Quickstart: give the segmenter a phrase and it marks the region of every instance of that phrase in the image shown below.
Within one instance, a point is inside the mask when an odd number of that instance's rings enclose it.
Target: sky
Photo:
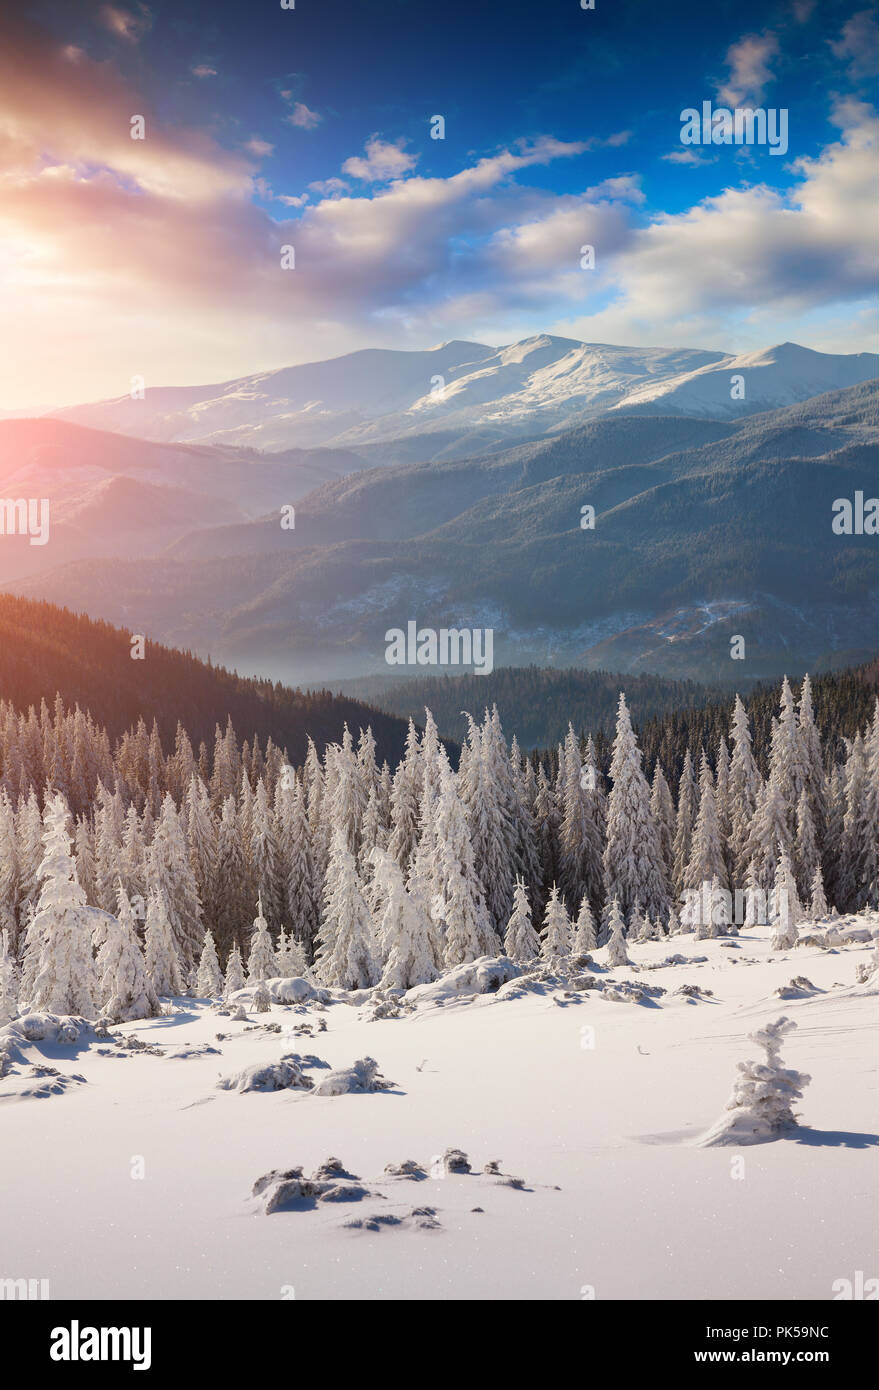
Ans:
[[[30,411],[125,394],[134,375],[150,386],[207,383],[368,347],[423,348],[452,338],[499,344],[545,332],[592,342],[743,351],[789,340],[833,352],[879,351],[879,7],[808,0],[708,4],[602,0],[583,10],[579,0],[295,0],[291,9],[274,0],[41,0],[0,16],[0,411]],[[788,147],[682,144],[681,112],[704,104],[788,111]]]

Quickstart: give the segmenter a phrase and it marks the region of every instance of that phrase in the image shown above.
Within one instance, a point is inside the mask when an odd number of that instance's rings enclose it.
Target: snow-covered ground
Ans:
[[[849,941],[829,951],[808,945],[773,954],[767,928],[732,939],[696,940],[692,934],[627,947],[634,966],[604,970],[605,949],[571,981],[515,978],[495,992],[479,993],[474,966],[410,992],[401,1016],[380,1018],[368,993],[282,1006],[237,1021],[205,1002],[180,999],[170,1016],[112,1029],[113,1038],[11,1043],[12,1068],[0,1083],[1,1278],[48,1278],[53,1298],[141,1298],[349,1299],[832,1298],[834,1280],[879,1275],[879,1212],[875,1200],[879,1137],[879,973],[858,985],[857,966],[872,968],[875,942]],[[743,1147],[703,1148],[696,1141],[723,1114],[740,1060],[762,1058],[747,1034],[784,1014],[799,1026],[784,1040],[784,1064],[811,1075],[792,1136]],[[366,1093],[312,1094],[329,1074],[368,1056],[391,1087]],[[217,1084],[297,1053],[300,1087],[271,1092]],[[612,997],[609,980],[665,990],[637,1001]],[[300,1166],[308,1180],[330,1155],[340,1159],[345,1176],[327,1170],[301,1185],[289,1173]],[[448,1171],[438,1157],[454,1148],[468,1155],[471,1172]],[[54,1091],[58,1078],[31,1075],[34,1064],[85,1078]],[[838,920],[838,924],[879,933],[879,913]],[[390,1177],[384,1168],[413,1159],[423,1172]],[[504,964],[481,968],[482,984],[511,973]],[[810,983],[784,998],[776,992],[800,976]],[[114,1039],[133,1036],[149,1047],[125,1050]],[[254,1183],[275,1170],[275,1178],[253,1197]],[[279,1209],[264,1210],[273,1191]],[[658,965],[676,954],[686,963]]]

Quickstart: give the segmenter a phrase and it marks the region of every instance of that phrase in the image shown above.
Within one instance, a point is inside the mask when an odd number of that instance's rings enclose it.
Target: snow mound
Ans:
[[[448,1148],[440,1155],[435,1156],[432,1160],[430,1171],[432,1177],[444,1177],[451,1174],[470,1174],[472,1170],[468,1155],[461,1150],[454,1148]]]
[[[796,976],[786,985],[778,987],[775,993],[780,999],[797,999],[808,998],[821,991],[805,976]]]
[[[66,1075],[43,1061],[34,1062],[34,1051],[42,1058],[63,1059],[69,1057],[71,1050],[80,1050],[111,1037],[103,1027],[78,1016],[60,1016],[35,1012],[24,1015],[0,1028],[0,1079],[15,1077],[15,1090],[5,1092],[2,1099],[23,1098],[40,1098],[60,1094],[86,1082],[81,1074]]]
[[[265,1009],[257,1009],[256,1005],[260,1002],[257,998],[258,993],[264,992],[272,1004],[295,1005],[310,1003],[327,1003],[331,997],[330,992],[317,986],[311,981],[303,977],[274,977],[245,987],[232,993],[226,1003],[237,1009],[232,1018],[240,1017],[240,1009],[263,1012]]]
[[[495,993],[505,984],[522,973],[521,967],[505,955],[493,958],[483,957],[447,971],[437,980],[431,983],[415,986],[405,993],[405,1000],[416,1005],[436,1004],[441,1005],[447,1001],[464,997]]]
[[[217,1084],[218,1089],[242,1093],[255,1092],[271,1092],[289,1089],[311,1090],[314,1083],[302,1070],[303,1060],[295,1055],[288,1055],[276,1063],[260,1064],[251,1064],[233,1075],[220,1079]]]
[[[342,1223],[346,1229],[363,1230],[377,1232],[383,1229],[409,1226],[419,1229],[440,1229],[441,1224],[437,1219],[436,1209],[428,1206],[412,1208],[408,1214],[398,1215],[391,1213],[379,1213],[359,1218],[352,1218]]]
[[[609,1001],[647,1004],[666,994],[666,990],[660,986],[651,986],[638,981],[625,981],[609,980],[600,982],[599,991],[600,997]]]
[[[314,1086],[313,1094],[317,1096],[335,1096],[352,1093],[364,1093],[391,1090],[396,1083],[387,1080],[379,1074],[378,1065],[371,1057],[365,1057],[354,1062],[351,1067],[332,1071]]]
[[[385,1177],[398,1178],[419,1181],[426,1179],[427,1175],[426,1171],[416,1160],[408,1159],[398,1164],[387,1164],[384,1170]]]
[[[312,1001],[327,1002],[330,996],[328,991],[317,986],[311,981],[303,977],[268,979],[265,983],[272,1001],[279,1004],[294,1005]]]
[[[262,1208],[266,1215],[279,1211],[298,1211],[313,1210],[320,1204],[355,1201],[374,1195],[360,1181],[356,1176],[346,1171],[338,1158],[329,1158],[309,1177],[305,1177],[301,1166],[286,1170],[273,1170],[256,1180],[251,1195],[262,1199]]]

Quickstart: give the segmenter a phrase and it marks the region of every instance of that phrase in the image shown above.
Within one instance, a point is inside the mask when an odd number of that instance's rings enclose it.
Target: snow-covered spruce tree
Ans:
[[[179,815],[170,794],[166,794],[162,802],[161,811],[149,851],[148,881],[151,888],[155,888],[164,900],[182,965],[187,972],[199,957],[203,936],[201,910],[195,880]]]
[[[651,790],[650,809],[656,824],[660,847],[666,869],[667,878],[671,883],[674,864],[674,845],[676,822],[674,806],[671,794],[661,763],[657,761],[654,772]]]
[[[774,928],[774,934],[771,940],[771,949],[776,950],[786,950],[795,947],[798,941],[798,925],[804,915],[797,891],[795,879],[789,855],[782,850],[777,863],[774,887],[770,896],[770,919]]]
[[[641,910],[640,902],[636,899],[635,903],[628,915],[628,919],[626,933],[627,941],[634,942],[643,938],[646,917]]]
[[[800,732],[792,691],[786,675],[782,683],[778,720],[773,727],[770,753],[769,772],[777,785],[788,813],[787,828],[788,832],[786,844],[790,844],[794,838],[796,810],[802,788],[805,782],[806,771],[801,747]]]
[[[858,900],[865,906],[876,906],[879,902],[879,698],[876,699],[873,718],[865,744],[867,775],[864,806],[866,831],[863,854],[860,861],[860,872],[862,876],[862,889]]]
[[[331,745],[327,750],[327,767],[326,796],[330,803],[324,807],[334,834],[341,829],[344,833],[349,850],[357,858],[360,850],[362,822],[368,799],[368,790],[365,786],[362,771],[355,752],[350,732],[346,723],[341,745]]]
[[[214,917],[212,929],[221,955],[228,952],[234,939],[242,932],[252,910],[245,896],[248,879],[247,869],[235,800],[229,795],[222,804],[217,834],[217,870],[214,897]]]
[[[824,888],[820,864],[815,869],[811,886],[811,895],[809,911],[809,917],[813,920],[820,920],[828,915],[828,905]]]
[[[815,827],[807,790],[805,785],[801,791],[797,811],[797,830],[794,851],[794,866],[798,890],[802,898],[808,899],[816,870],[820,865],[820,857]]]
[[[94,944],[98,946],[97,969],[100,980],[98,997],[101,1002],[101,1014],[116,1023],[158,1016],[160,1012],[158,997],[148,978],[136,920],[128,895],[120,881],[117,887],[117,916],[101,918],[94,934]]]
[[[465,812],[457,793],[455,776],[449,770],[443,776],[435,820],[438,890],[432,908],[433,919],[444,926],[444,966],[449,968],[495,952],[499,944],[488,915],[474,863],[473,849]]]
[[[692,836],[696,815],[696,797],[690,749],[686,748],[678,786],[678,801],[673,850],[672,886],[675,894],[679,896],[683,890],[686,871],[691,852]]]
[[[245,983],[244,969],[239,944],[234,942],[227,958],[224,983],[224,999],[228,999],[233,994],[244,987]]]
[[[537,837],[537,848],[541,871],[541,880],[534,893],[535,911],[544,903],[548,895],[550,884],[558,879],[559,873],[558,834],[560,822],[558,802],[542,762],[536,775],[536,789],[533,813]]]
[[[681,933],[682,927],[680,919],[674,907],[670,907],[667,923],[667,935],[672,936],[677,935]]]
[[[260,979],[255,982],[255,986],[252,997],[250,1006],[253,1013],[261,1013],[268,1012],[271,1007],[271,999],[265,979]]]
[[[0,1027],[12,1021],[18,1014],[18,984],[16,964],[12,951],[8,929],[4,929],[0,934]]]
[[[47,802],[43,819],[43,838],[44,854],[39,869],[41,887],[36,911],[29,928],[29,941],[38,953],[30,1008],[37,1011],[95,1018],[98,983],[92,947],[92,934],[96,914],[87,906],[84,891],[77,881],[75,863],[71,854],[70,813],[62,793],[54,793]]]
[[[790,831],[790,816],[780,787],[774,775],[770,775],[759,794],[756,810],[743,853],[744,862],[752,868],[758,884],[765,891],[770,891],[773,882],[776,864],[780,853],[790,851],[792,841]]]
[[[727,887],[726,867],[723,855],[713,779],[706,755],[703,750],[700,771],[700,794],[699,809],[692,838],[690,857],[685,871],[684,884],[685,888],[698,888],[705,880],[712,881],[716,876],[722,887]]]
[[[610,773],[613,786],[608,799],[607,838],[604,854],[605,881],[608,895],[617,899],[623,913],[629,913],[637,898],[651,914],[665,912],[668,906],[668,894],[664,868],[656,826],[651,813],[649,788],[641,768],[641,755],[633,732],[625,699],[621,693],[619,700],[617,723]]]
[[[421,772],[418,737],[414,723],[410,718],[404,756],[393,777],[391,797],[391,830],[388,845],[389,850],[405,874],[408,870],[410,857],[417,843]]]
[[[111,914],[115,911],[117,885],[124,824],[124,809],[121,794],[117,791],[111,794],[102,783],[98,783],[97,792],[97,807],[95,819],[95,862],[97,906]]]
[[[540,940],[533,926],[525,882],[521,877],[517,876],[514,892],[513,908],[504,939],[504,949],[507,956],[516,961],[525,962],[535,959],[540,953]]]
[[[15,838],[15,816],[6,791],[4,787],[0,791],[0,931],[6,931],[14,947],[18,934],[17,906],[18,894],[18,859]]]
[[[568,958],[571,952],[571,923],[565,904],[560,899],[557,887],[553,883],[546,907],[541,945],[541,955],[545,962],[551,963]]]
[[[433,963],[438,972],[443,967],[444,947],[444,927],[441,919],[436,918],[433,908],[441,888],[436,838],[436,824],[440,798],[422,797],[420,813],[420,834],[416,848],[411,857],[406,884],[407,890],[426,920]],[[375,920],[381,921],[389,894],[388,877],[381,872],[382,863],[390,856],[378,847],[370,858],[376,864],[374,879],[366,896]],[[387,954],[384,943],[380,941],[383,961]]]
[[[18,916],[19,930],[29,921],[39,895],[39,869],[43,856],[43,818],[35,792],[32,788],[24,804],[19,804],[16,814],[16,837],[18,892]]]
[[[607,962],[610,967],[618,967],[631,964],[626,949],[624,920],[618,901],[614,898],[610,905],[608,917],[609,938],[607,944],[608,951]]]
[[[736,694],[731,730],[732,748],[728,785],[730,852],[734,863],[736,877],[741,881],[746,865],[743,859],[743,852],[754,816],[761,785],[761,778],[753,756],[748,716],[741,698]]]
[[[187,840],[189,856],[196,887],[206,920],[211,924],[215,923],[218,862],[217,857],[217,827],[212,814],[209,790],[194,771],[189,778],[184,801],[184,820],[187,827]]]
[[[574,924],[573,954],[582,956],[590,953],[598,948],[597,930],[588,895],[584,893],[579,912]]]
[[[295,937],[292,933],[288,934],[282,930],[277,946],[275,956],[275,974],[282,978],[296,978],[305,976],[308,968],[305,951],[302,942]]]
[[[823,843],[826,831],[827,799],[827,782],[820,736],[815,723],[812,699],[812,689],[810,677],[807,673],[803,679],[798,709],[799,741],[799,751],[804,777],[803,789],[807,792],[812,820],[819,845]]]
[[[560,770],[561,780],[562,815],[560,830],[560,885],[567,907],[573,912],[588,891],[599,905],[601,900],[600,886],[603,881],[602,842],[593,807],[593,796],[599,774],[594,762],[583,761],[573,726],[569,723],[564,748],[564,761]]]
[[[373,923],[363,895],[354,857],[348,847],[345,832],[339,829],[332,843],[324,893],[324,899],[318,947],[315,959],[315,971],[322,984],[346,990],[359,989],[374,985],[378,978]]]
[[[860,731],[851,742],[845,766],[845,807],[839,869],[837,883],[837,906],[844,910],[857,911],[865,904],[867,883],[865,873],[866,846],[870,828],[870,802],[867,759],[864,739]]]
[[[768,925],[768,895],[761,885],[754,862],[750,861],[746,869],[744,890],[744,917],[743,926],[747,929],[760,925]]]
[[[382,868],[386,878],[386,902],[379,932],[386,956],[384,967],[380,982],[382,988],[405,990],[434,980],[437,974],[431,940],[431,924],[421,898],[412,896],[407,890],[399,864],[392,856],[385,854],[382,861]]]
[[[185,993],[184,977],[166,903],[158,889],[152,888],[148,894],[145,929],[145,966],[147,977],[157,996],[178,997]]]
[[[725,1113],[700,1141],[701,1146],[734,1145],[768,1141],[780,1137],[797,1126],[797,1119],[792,1107],[801,1099],[805,1087],[811,1080],[809,1075],[783,1067],[781,1049],[783,1038],[797,1026],[792,1020],[782,1017],[749,1035],[750,1040],[766,1050],[766,1062],[738,1062],[738,1075]]]
[[[524,761],[515,734],[511,741],[509,758],[512,790],[514,801],[514,822],[517,827],[517,859],[520,865],[519,875],[539,893],[541,882],[541,864],[533,808],[536,791],[536,778],[532,764]],[[601,866],[600,854],[601,847],[599,842],[599,870]],[[538,904],[535,897],[535,910]]]
[[[262,899],[259,895],[257,909],[257,915],[253,923],[253,931],[248,958],[248,982],[253,983],[273,977],[275,965],[275,954],[267,920],[264,915]]]
[[[214,940],[211,930],[206,930],[201,956],[199,961],[196,985],[199,997],[215,999],[222,998],[224,991],[224,981],[217,954]]]
[[[507,759],[505,745],[500,748],[487,715],[482,730],[468,714],[467,756],[458,779],[458,795],[465,808],[473,849],[474,861],[487,911],[496,936],[506,925],[511,911],[515,874],[520,868],[516,855],[517,831],[512,822],[509,800],[504,794],[503,769]]]
[[[303,944],[309,956],[317,929],[319,913],[318,904],[317,876],[312,848],[312,832],[307,815],[303,790],[298,784],[295,791],[287,794],[283,830],[288,856],[288,873],[286,887],[286,899],[292,935]]]

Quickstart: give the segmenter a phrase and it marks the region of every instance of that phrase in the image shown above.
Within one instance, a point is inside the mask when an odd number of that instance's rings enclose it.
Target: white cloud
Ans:
[[[400,140],[394,143],[384,141],[374,135],[366,144],[366,157],[357,156],[347,159],[342,166],[342,171],[352,177],[364,182],[382,182],[401,177],[413,169],[417,161],[417,157],[406,152],[403,148],[404,141]]]
[[[854,81],[867,77],[879,75],[879,26],[875,11],[861,11],[848,19],[843,28],[839,39],[830,45],[835,57],[849,61],[848,73]]]
[[[257,136],[253,136],[242,145],[244,149],[257,158],[264,158],[272,155],[275,147],[270,143]]]
[[[217,70],[206,64],[198,64],[191,68],[191,74],[200,79],[205,79],[210,77],[217,76]]]
[[[684,148],[676,149],[661,156],[661,160],[682,165],[701,166],[714,161],[701,151],[688,147]]]
[[[774,34],[767,32],[762,34],[748,34],[731,46],[726,55],[729,71],[726,81],[719,86],[717,92],[719,102],[727,107],[734,108],[749,102],[760,105],[766,87],[774,79],[770,64],[779,51],[778,40]]]
[[[322,194],[328,197],[335,197],[350,190],[350,186],[346,181],[336,177],[332,177],[328,179],[316,181],[309,184],[309,190]]]
[[[305,103],[298,101],[294,103],[292,112],[285,118],[287,122],[298,128],[308,130],[316,128],[323,119],[321,114],[309,108]],[[287,92],[282,94],[286,99],[290,99],[291,93]]]

